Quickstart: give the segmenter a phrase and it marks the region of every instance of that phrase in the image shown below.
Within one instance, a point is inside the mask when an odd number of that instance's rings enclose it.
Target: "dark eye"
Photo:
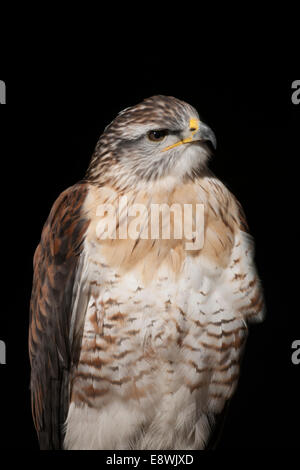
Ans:
[[[148,134],[147,134],[150,141],[157,142],[163,141],[166,136],[167,136],[168,132],[167,130],[155,130],[148,132]]]

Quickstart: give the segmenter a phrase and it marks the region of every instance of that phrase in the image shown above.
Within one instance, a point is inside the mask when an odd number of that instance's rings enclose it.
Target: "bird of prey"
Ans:
[[[62,193],[55,202],[43,229],[41,240],[35,252],[29,338],[32,410],[41,449],[207,449],[219,419],[236,389],[249,322],[262,321],[264,314],[264,298],[254,263],[253,244],[241,206],[225,185],[208,170],[207,163],[216,139],[212,130],[202,121],[194,107],[173,97],[157,95],[120,112],[112,123],[106,127],[97,144],[84,179]],[[186,224],[181,212],[171,212],[171,232],[169,237],[163,237],[159,218],[158,236],[151,238],[145,227],[149,223],[151,207],[181,207],[188,205],[193,208],[192,225],[197,230],[194,208],[203,207],[203,244],[192,248],[185,233],[175,235],[177,225]],[[135,205],[142,207],[136,237],[123,236],[125,221],[135,221],[129,209]],[[115,231],[105,238],[102,228],[116,219]],[[120,201],[126,197],[128,213],[124,214]]]

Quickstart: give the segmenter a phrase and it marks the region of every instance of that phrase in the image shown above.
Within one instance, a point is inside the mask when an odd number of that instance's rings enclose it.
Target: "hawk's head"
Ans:
[[[216,148],[216,139],[212,130],[200,120],[198,113],[191,105],[172,97],[158,95],[147,99],[135,106],[123,110],[105,130],[98,142],[87,173],[87,179],[101,184],[109,181],[121,189],[146,182],[158,180],[168,176],[181,180],[197,174],[205,164],[210,153],[209,142]]]

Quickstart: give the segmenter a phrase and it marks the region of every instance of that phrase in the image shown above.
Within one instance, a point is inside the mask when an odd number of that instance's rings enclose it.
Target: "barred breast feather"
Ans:
[[[98,240],[96,232],[98,205],[107,201],[117,204],[119,194],[111,188],[98,188],[90,187],[82,210],[90,221],[81,255],[82,272],[85,277],[85,294],[88,298],[79,361],[72,367],[70,405],[66,427],[65,447],[69,449],[85,448],[90,449],[200,449],[206,447],[215,420],[235,391],[239,375],[240,362],[247,335],[248,322],[261,320],[263,315],[263,296],[253,262],[253,246],[250,235],[246,233],[246,223],[240,206],[228,190],[215,177],[207,177],[175,189],[164,189],[150,194],[145,191],[130,191],[127,195],[129,201],[142,202],[148,208],[150,203],[202,203],[205,207],[205,235],[203,248],[195,252],[184,250],[184,240],[116,240]]]

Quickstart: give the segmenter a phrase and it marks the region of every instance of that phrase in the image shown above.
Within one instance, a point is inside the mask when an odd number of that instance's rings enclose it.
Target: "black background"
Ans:
[[[299,398],[300,366],[292,365],[292,343],[300,337],[298,269],[299,263],[299,190],[298,161],[300,157],[299,127],[300,121],[300,106],[292,105],[292,80],[254,76],[218,76],[218,80],[201,80],[195,70],[191,79],[182,79],[155,73],[151,61],[137,74],[122,67],[108,77],[105,70],[92,66],[84,74],[36,69],[34,74],[23,70],[11,77],[0,68],[0,78],[7,82],[7,106],[0,106],[1,197],[2,273],[0,337],[7,344],[7,365],[0,365],[0,448],[38,449],[30,412],[29,365],[27,348],[28,312],[32,278],[32,257],[50,208],[60,192],[83,177],[99,135],[120,110],[154,94],[172,95],[189,102],[197,108],[203,120],[213,128],[218,138],[218,151],[209,166],[238,198],[244,207],[252,233],[256,241],[256,261],[265,291],[268,316],[263,324],[251,327],[238,390],[232,402],[219,449],[258,448],[296,448],[299,444],[300,407]]]

